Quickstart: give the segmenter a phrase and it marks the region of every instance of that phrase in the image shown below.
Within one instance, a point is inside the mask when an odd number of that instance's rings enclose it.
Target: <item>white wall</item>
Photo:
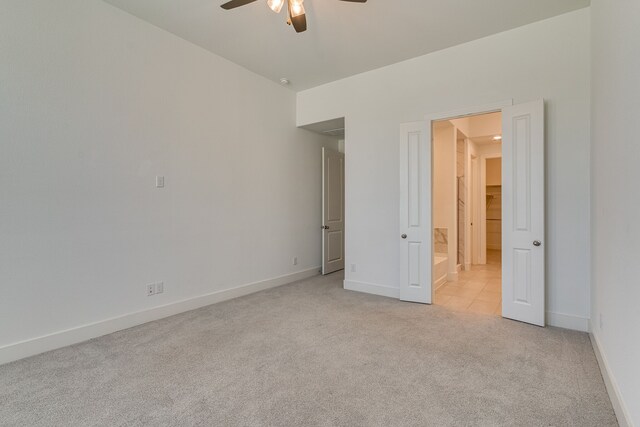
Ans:
[[[523,27],[304,91],[298,94],[298,124],[302,125],[337,117],[346,117],[347,137],[346,145],[346,264],[357,264],[357,272],[346,271],[346,280],[359,282],[373,291],[380,290],[390,294],[398,287],[399,269],[399,196],[398,141],[399,123],[424,119],[425,114],[487,104],[512,98],[516,104],[544,97],[547,101],[546,151],[547,185],[547,264],[548,308],[552,323],[586,330],[589,313],[589,214],[589,51],[589,9],[584,9]]]
[[[478,115],[451,120],[451,122],[457,127],[469,138],[492,136],[499,135],[502,133],[502,113],[498,112],[494,113]]]
[[[619,419],[623,418],[640,427],[640,204],[637,188],[640,177],[640,149],[635,130],[640,118],[640,21],[640,3],[636,0],[592,0],[592,196],[591,203],[592,225],[592,330],[604,358],[605,376],[610,375],[610,390],[619,397],[622,404],[616,408]]]
[[[295,127],[295,93],[98,0],[3,0],[0,23],[0,348],[17,342],[250,283],[315,268],[320,265],[321,144],[331,141]],[[164,280],[165,294],[145,297],[145,284]],[[165,189],[154,189],[154,175],[166,176]],[[291,257],[297,256],[300,264],[292,266]]]
[[[449,121],[436,123],[433,130],[433,161],[434,165],[433,178],[433,228],[447,228],[449,266],[448,267],[449,280],[455,279],[457,254],[457,205],[456,188],[457,184],[456,177],[456,129]]]

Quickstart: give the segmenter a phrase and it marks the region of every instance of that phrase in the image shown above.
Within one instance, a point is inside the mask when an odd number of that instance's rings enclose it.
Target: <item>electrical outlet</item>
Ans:
[[[292,265],[298,265],[298,259],[297,257],[293,257],[292,260]]]
[[[162,282],[158,282],[156,285],[156,294],[160,294],[164,292],[164,283]]]
[[[159,188],[164,188],[165,184],[165,177],[163,176],[156,176],[156,187]]]
[[[155,294],[156,292],[156,285],[154,284],[151,284],[147,285],[147,296],[151,296]]]
[[[356,264],[351,264],[351,272],[354,273],[356,272],[357,268],[356,269]]]

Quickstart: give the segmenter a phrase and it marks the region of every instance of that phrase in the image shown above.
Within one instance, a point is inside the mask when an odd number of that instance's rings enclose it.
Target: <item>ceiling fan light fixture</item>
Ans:
[[[292,26],[298,34],[307,30],[307,25],[306,12],[303,4],[304,0],[267,0],[268,7],[274,12],[279,13],[286,3],[288,7],[287,14],[287,24]],[[259,0],[229,0],[220,6],[226,10],[231,10],[243,6],[257,2]],[[338,0],[343,2],[360,3],[366,3],[368,0]]]
[[[290,8],[291,18],[294,18],[305,14],[305,11],[303,3],[304,0],[289,0],[291,4],[291,10]]]
[[[270,9],[276,13],[280,13],[281,10],[285,2],[285,0],[268,0],[267,3]]]

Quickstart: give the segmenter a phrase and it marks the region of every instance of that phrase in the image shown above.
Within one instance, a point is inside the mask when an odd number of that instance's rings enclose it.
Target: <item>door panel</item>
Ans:
[[[322,202],[323,206],[323,237],[322,239],[323,251],[322,274],[327,274],[344,269],[344,154],[339,152],[323,148],[322,152],[323,162],[323,198]]]
[[[422,244],[417,242],[409,242],[409,286],[419,288],[421,285],[421,250]]]
[[[502,316],[513,319],[542,326],[545,326],[545,262],[544,239],[545,234],[544,215],[544,102],[540,100],[503,109],[503,302]]]
[[[531,304],[531,250],[513,249],[513,301],[523,304]]]
[[[330,263],[343,260],[343,245],[344,239],[342,231],[327,230],[327,243],[328,247],[327,256],[328,257],[327,261]]]
[[[402,124],[400,138],[400,228],[399,232],[400,250],[400,300],[424,303],[431,303],[432,299],[431,289],[432,247],[430,211],[431,207],[431,156],[430,131],[425,122]]]

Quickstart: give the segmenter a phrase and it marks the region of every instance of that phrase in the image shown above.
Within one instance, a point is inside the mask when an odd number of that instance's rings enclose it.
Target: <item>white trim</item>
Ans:
[[[344,280],[344,289],[347,290],[366,293],[381,296],[399,299],[400,297],[400,292],[399,288],[391,287],[391,286],[361,282],[350,280]]]
[[[471,249],[471,231],[472,215],[471,208],[472,204],[471,197],[471,185],[472,181],[471,172],[471,163],[470,142],[469,138],[464,138],[464,169],[465,187],[464,226],[464,250],[463,259],[465,264],[463,267],[464,270],[468,270],[467,265],[470,265],[472,252]]]
[[[446,283],[447,283],[447,276],[446,274],[442,276],[433,283],[433,286],[435,290],[436,291]]]
[[[546,313],[546,320],[548,325],[561,328],[574,330],[584,332],[589,332],[589,319],[583,317],[548,311]]]
[[[454,119],[482,114],[486,114],[501,111],[502,109],[513,105],[513,99],[510,99],[502,101],[473,107],[464,108],[442,113],[431,113],[426,115],[425,119],[429,125],[432,121],[436,121],[450,119]]]
[[[602,348],[596,334],[590,333],[589,335],[602,375],[604,382],[620,427],[633,427],[630,415],[622,398],[619,388],[611,371],[610,366],[604,354],[601,349]]]
[[[320,266],[313,268],[269,279],[243,285],[237,287],[179,301],[165,305],[132,313],[88,324],[0,347],[0,365],[6,363],[52,350],[71,345],[128,328],[213,304],[247,295],[264,290],[276,287],[318,275]]]
[[[469,188],[470,188],[470,200],[472,209],[471,212],[471,222],[474,226],[470,226],[471,245],[471,257],[470,255],[471,264],[479,264],[480,256],[480,212],[479,214],[480,206],[479,196],[480,192],[480,160],[476,152],[476,156],[470,156],[470,174],[471,180]]]

